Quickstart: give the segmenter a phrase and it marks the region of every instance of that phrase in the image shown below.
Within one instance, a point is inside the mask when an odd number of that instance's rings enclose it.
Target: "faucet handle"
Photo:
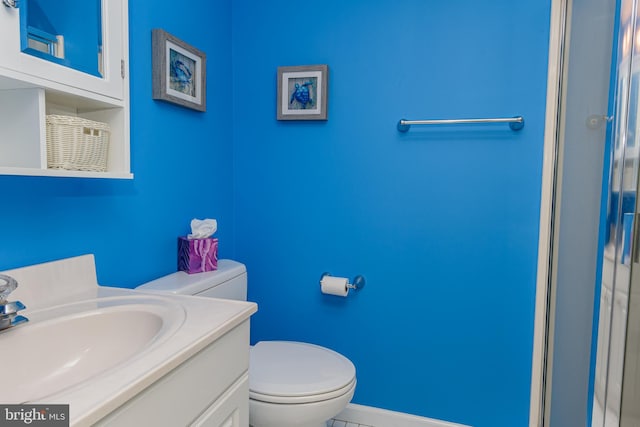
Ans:
[[[0,305],[0,316],[9,315],[17,313],[19,311],[26,309],[26,307],[22,302],[18,301],[13,301],[15,302],[8,302],[1,304]]]
[[[18,285],[17,281],[13,278],[11,276],[0,274],[0,303],[6,302],[8,295],[16,289]]]
[[[28,322],[29,319],[21,315],[11,314],[13,315],[0,316],[0,331],[24,323]]]

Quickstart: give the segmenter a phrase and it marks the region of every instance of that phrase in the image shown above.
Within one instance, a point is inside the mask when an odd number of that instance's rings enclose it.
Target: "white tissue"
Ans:
[[[206,219],[202,220],[196,219],[191,220],[191,233],[186,237],[189,239],[198,239],[207,238],[213,235],[217,230],[217,221],[214,219]]]

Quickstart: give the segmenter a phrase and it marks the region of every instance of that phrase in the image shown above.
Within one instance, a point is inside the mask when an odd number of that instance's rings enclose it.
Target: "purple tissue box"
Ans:
[[[192,239],[190,240],[185,237],[178,237],[178,270],[184,271],[189,274],[215,270],[217,269],[217,263],[218,239],[214,238]]]

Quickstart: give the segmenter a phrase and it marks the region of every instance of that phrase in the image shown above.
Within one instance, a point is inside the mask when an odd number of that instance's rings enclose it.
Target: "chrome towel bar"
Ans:
[[[411,125],[429,125],[452,124],[468,124],[491,123],[508,123],[510,128],[515,131],[521,130],[524,126],[524,118],[521,116],[517,116],[510,118],[492,118],[470,119],[449,119],[427,120],[411,120],[401,119],[397,125],[398,132],[407,132],[410,128]]]

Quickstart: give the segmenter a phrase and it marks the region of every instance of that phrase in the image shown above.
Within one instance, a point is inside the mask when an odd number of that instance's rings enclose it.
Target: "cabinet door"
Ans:
[[[248,374],[246,373],[212,405],[191,425],[194,427],[245,427],[249,425],[249,401]]]
[[[2,41],[0,45],[0,76],[4,76],[43,87],[59,90],[68,91],[68,87],[79,89],[121,100],[125,94],[122,62],[127,60],[128,25],[127,0],[102,0],[102,24],[104,76],[100,77],[86,73],[25,53],[21,52],[20,16],[21,8],[12,8],[0,5],[0,34]]]

